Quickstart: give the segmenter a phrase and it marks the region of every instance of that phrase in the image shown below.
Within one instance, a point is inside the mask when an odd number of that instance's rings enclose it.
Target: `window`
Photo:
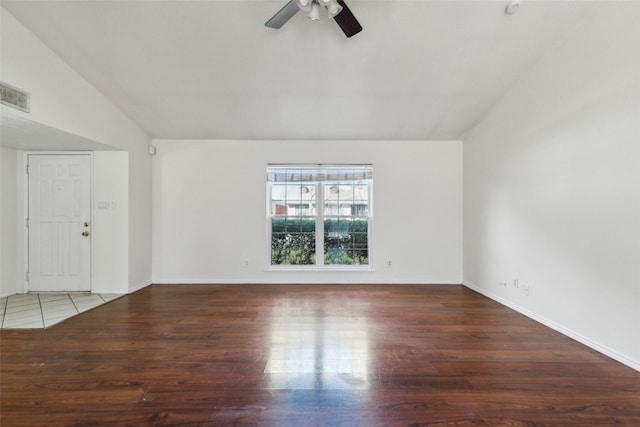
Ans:
[[[368,165],[343,165],[337,166],[323,165],[301,166],[283,165],[272,165],[267,168],[268,218],[270,261],[271,266],[310,266],[316,268],[350,266],[370,266],[370,232],[372,220],[372,205],[371,201],[372,181],[372,167]]]

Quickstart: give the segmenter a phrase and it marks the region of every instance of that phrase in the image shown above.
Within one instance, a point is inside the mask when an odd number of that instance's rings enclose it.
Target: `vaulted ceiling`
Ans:
[[[599,7],[613,7],[612,2],[523,0],[519,11],[511,16],[504,13],[508,0],[345,0],[365,30],[347,39],[334,21],[325,16],[313,22],[300,12],[278,31],[263,26],[288,0],[209,0],[33,1],[2,0],[1,4],[57,54],[154,138],[277,139],[369,139],[408,140],[459,139],[483,117],[507,90],[571,32],[597,18]]]

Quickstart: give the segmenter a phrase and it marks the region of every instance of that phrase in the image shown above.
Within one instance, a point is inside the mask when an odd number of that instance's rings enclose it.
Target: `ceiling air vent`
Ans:
[[[3,82],[0,82],[0,102],[3,104],[8,105],[23,111],[29,112],[30,108],[29,100],[30,96],[28,93],[7,84]]]

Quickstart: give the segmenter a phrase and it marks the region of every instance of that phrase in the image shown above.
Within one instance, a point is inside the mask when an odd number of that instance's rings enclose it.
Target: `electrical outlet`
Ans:
[[[387,265],[390,269],[392,266],[392,261],[390,260],[387,261]]]
[[[528,296],[530,292],[529,288],[529,284],[528,283],[524,283],[523,286],[523,290],[524,294]]]
[[[515,288],[519,288],[519,279],[517,278],[516,277],[513,281],[513,285]]]
[[[249,264],[249,260],[248,259],[244,259],[243,264],[243,268],[248,268]]]
[[[499,285],[506,288],[507,284],[506,282],[500,282]]]

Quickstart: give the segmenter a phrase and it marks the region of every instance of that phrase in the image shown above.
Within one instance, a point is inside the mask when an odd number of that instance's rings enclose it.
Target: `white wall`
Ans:
[[[128,153],[120,151],[96,151],[93,155],[93,183],[92,206],[92,293],[125,293],[129,292],[128,267],[129,252],[128,247],[129,223],[128,192]],[[122,171],[117,174],[113,174],[113,170]]]
[[[57,129],[128,152],[128,176],[128,198],[129,234],[126,251],[128,255],[128,289],[133,290],[149,284],[151,279],[151,162],[147,150],[150,140],[147,134],[128,118],[49,49],[4,9],[1,10],[2,81],[31,93],[31,113],[10,110],[12,115]],[[46,147],[54,151],[56,146]]]
[[[0,297],[4,297],[15,293],[18,285],[23,283],[19,279],[17,265],[17,235],[16,231],[17,215],[17,175],[16,164],[17,154],[16,150],[4,147],[0,147]]]
[[[430,142],[313,142],[156,140],[157,153],[153,161],[154,215],[153,238],[153,283],[454,283],[461,283],[462,193],[462,143],[458,141]],[[267,163],[350,163],[372,163],[374,168],[374,222],[372,259],[375,270],[368,272],[285,272],[265,271],[267,260],[265,172]],[[249,268],[243,268],[243,259],[249,259]],[[387,260],[392,260],[392,268],[387,267]]]
[[[503,98],[488,116],[464,139],[464,283],[537,319],[635,368],[640,369],[640,50],[640,7],[620,1],[616,7],[601,11],[587,25],[549,54]],[[519,278],[519,288],[512,285],[515,278]]]

